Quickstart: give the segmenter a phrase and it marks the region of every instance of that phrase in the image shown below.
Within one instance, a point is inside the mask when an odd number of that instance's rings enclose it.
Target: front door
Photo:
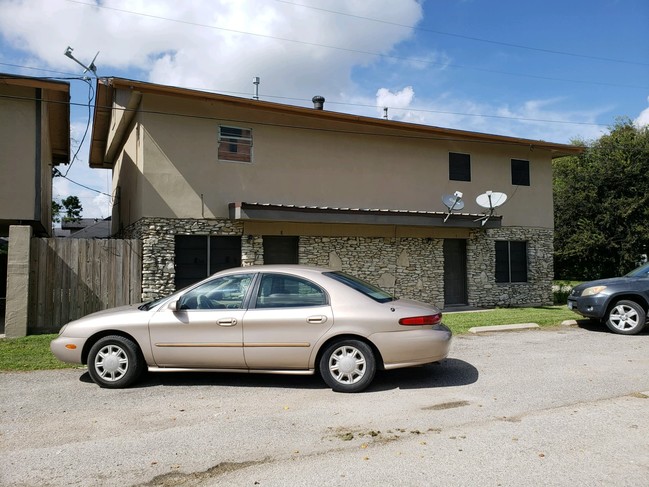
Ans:
[[[466,305],[468,301],[467,298],[467,270],[466,247],[466,240],[460,239],[445,239],[443,247],[444,257],[444,283],[445,307],[457,305]]]

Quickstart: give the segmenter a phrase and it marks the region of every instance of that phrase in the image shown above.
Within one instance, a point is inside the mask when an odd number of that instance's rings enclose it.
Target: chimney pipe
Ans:
[[[319,110],[323,110],[324,106],[325,98],[322,96],[317,95],[312,98],[312,102],[314,103],[314,109]]]

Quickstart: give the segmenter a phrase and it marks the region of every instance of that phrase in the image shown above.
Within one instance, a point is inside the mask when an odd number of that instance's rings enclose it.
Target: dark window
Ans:
[[[496,255],[496,282],[527,282],[527,242],[523,241],[495,241]]]
[[[212,236],[178,235],[175,238],[175,283],[176,289],[180,289],[199,281],[218,271],[241,265],[241,236]]]
[[[529,161],[527,160],[511,159],[511,167],[512,183],[513,185],[530,186],[530,182]]]
[[[235,127],[219,126],[219,133],[218,159],[222,161],[237,162],[252,162],[252,131],[249,129],[244,129]]]
[[[454,153],[450,152],[449,155],[449,179],[459,181],[471,181],[471,172],[470,155],[468,154]]]
[[[298,264],[298,248],[299,238],[292,236],[263,236],[264,262],[266,264]]]
[[[264,274],[261,279],[258,295],[256,303],[256,308],[269,308],[302,307],[321,306],[327,304],[327,297],[325,292],[317,285],[309,281],[297,277],[279,274]]]

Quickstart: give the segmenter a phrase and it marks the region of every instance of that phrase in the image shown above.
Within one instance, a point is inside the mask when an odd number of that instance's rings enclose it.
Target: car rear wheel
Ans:
[[[91,349],[88,358],[88,371],[93,381],[101,387],[106,388],[122,388],[127,387],[136,381],[141,375],[145,367],[144,361],[136,344],[130,339],[118,335],[104,337],[97,341]]]
[[[645,310],[638,304],[632,301],[626,300],[620,300],[609,310],[606,322],[607,327],[612,331],[620,334],[631,335],[639,333],[645,327],[646,315]]]
[[[369,386],[373,379],[376,371],[376,360],[372,349],[364,342],[357,340],[345,340],[334,343],[326,349],[320,360],[319,369],[323,379],[335,392],[359,392]]]

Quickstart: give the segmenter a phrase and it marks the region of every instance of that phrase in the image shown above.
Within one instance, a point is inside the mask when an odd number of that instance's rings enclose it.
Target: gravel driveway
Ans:
[[[232,485],[291,486],[461,485],[502,486],[539,485],[647,485],[649,471],[649,335],[629,336],[614,335],[601,329],[563,328],[456,337],[450,357],[440,364],[381,373],[367,392],[352,395],[333,393],[316,377],[221,374],[150,374],[142,384],[127,390],[104,390],[91,383],[84,369],[0,374],[0,484],[22,486]]]

